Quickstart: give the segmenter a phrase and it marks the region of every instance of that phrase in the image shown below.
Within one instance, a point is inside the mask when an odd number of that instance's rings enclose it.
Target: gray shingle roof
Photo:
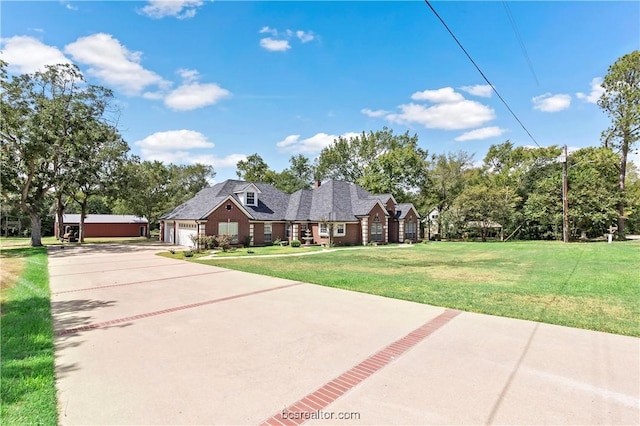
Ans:
[[[269,184],[261,183],[254,184],[260,192],[258,199],[258,206],[243,206],[254,220],[318,221],[325,219],[332,221],[356,221],[358,216],[367,215],[378,201],[385,202],[390,198],[391,194],[373,195],[356,184],[339,181],[329,181],[314,190],[300,190],[290,195],[283,192]],[[164,214],[161,219],[193,220],[204,219],[218,206],[230,196],[240,204],[240,200],[236,194],[248,186],[249,182],[234,180],[228,180],[200,191],[194,197],[170,212]]]
[[[413,204],[409,203],[400,203],[396,205],[396,216],[394,216],[398,219],[404,219],[412,208],[414,207]],[[417,210],[416,213],[417,215]]]
[[[84,218],[84,223],[137,223],[144,224],[148,223],[148,219],[132,215],[120,215],[98,214],[89,214]],[[80,214],[63,214],[63,223],[68,224],[80,223]]]

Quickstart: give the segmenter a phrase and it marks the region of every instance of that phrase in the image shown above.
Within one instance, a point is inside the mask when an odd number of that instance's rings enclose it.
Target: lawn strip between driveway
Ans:
[[[2,352],[0,359],[0,418],[2,424],[11,425],[33,424],[54,425],[58,422],[56,400],[53,331],[49,293],[49,281],[46,250],[42,248],[2,248],[0,252],[3,272],[14,271],[15,275],[11,277],[3,275],[1,308],[2,314],[0,337]],[[12,263],[17,261],[23,264],[18,269]]]
[[[52,293],[54,295],[64,294],[69,293],[87,291],[109,288],[142,284],[152,283],[160,281],[165,281],[177,279],[216,274],[227,272],[230,272],[230,270],[221,270],[217,271],[202,273],[176,276],[176,277],[159,278],[155,278],[151,280],[138,281],[129,283],[124,283],[85,288],[61,291]]]
[[[386,366],[435,332],[461,313],[461,311],[448,309],[440,315],[424,324],[418,328],[369,357],[355,366],[289,406],[280,412],[262,422],[260,426],[279,425],[300,425],[311,419],[317,419],[318,413],[359,384]]]
[[[297,286],[304,284],[299,282],[271,288],[219,298],[165,309],[111,320],[97,323],[89,324],[84,326],[59,330],[55,332],[56,336],[68,335],[99,328],[103,328],[122,323],[138,320],[149,317],[156,316],[199,307],[222,302],[274,291]]]

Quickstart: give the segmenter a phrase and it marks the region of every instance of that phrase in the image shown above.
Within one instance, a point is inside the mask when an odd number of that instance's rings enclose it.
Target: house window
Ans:
[[[344,223],[336,223],[334,226],[334,236],[341,237],[345,236],[346,234],[346,224]]]
[[[405,237],[406,239],[415,240],[417,239],[416,232],[416,222],[407,222],[405,225]]]
[[[272,225],[270,224],[264,224],[264,242],[271,242],[272,240]]]
[[[246,195],[246,204],[249,205],[254,206],[256,205],[255,201],[255,193],[253,192],[247,192]]]
[[[325,237],[329,236],[328,228],[327,223],[320,223],[319,226],[319,234],[321,237]]]
[[[218,227],[218,235],[229,235],[232,243],[236,244],[238,241],[238,222],[219,222]]]
[[[384,241],[383,240],[383,227],[382,223],[377,222],[375,222],[370,226],[371,234],[371,241],[380,242]]]

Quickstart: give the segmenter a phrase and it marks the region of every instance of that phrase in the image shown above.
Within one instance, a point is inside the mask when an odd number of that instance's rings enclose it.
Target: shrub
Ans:
[[[209,250],[215,248],[217,245],[217,241],[215,236],[205,235],[191,235],[190,238],[193,243],[193,245],[201,250]]]
[[[243,238],[243,245],[244,247],[248,247],[251,246],[251,237],[252,236],[248,235]]]
[[[291,242],[291,246],[294,247],[299,247],[301,246],[301,242],[298,240],[292,240]]]
[[[408,239],[405,239],[404,243],[407,244],[412,244],[412,240]]]
[[[225,252],[229,251],[231,247],[231,239],[230,235],[221,235],[216,238],[218,243],[218,247],[219,247]]]
[[[170,254],[174,254],[177,252],[173,249],[169,249]]]
[[[272,245],[279,245],[281,244],[281,240],[282,239],[278,238],[272,242]]]
[[[183,252],[184,257],[193,257],[194,253],[194,252],[190,250],[187,250]]]

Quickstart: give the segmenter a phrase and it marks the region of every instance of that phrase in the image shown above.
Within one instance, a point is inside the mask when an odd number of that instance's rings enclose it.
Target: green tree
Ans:
[[[301,154],[289,157],[289,167],[278,174],[277,180],[275,184],[276,187],[284,192],[291,193],[301,189],[311,189],[314,178],[315,170],[309,159]]]
[[[484,159],[484,174],[492,186],[501,191],[507,204],[514,203],[512,209],[506,209],[499,215],[494,215],[494,219],[503,226],[503,231],[510,233],[522,226],[522,218],[523,206],[527,199],[531,190],[531,186],[537,181],[548,165],[555,163],[561,151],[557,146],[541,148],[522,147],[516,147],[509,141],[496,145],[491,145]]]
[[[158,161],[141,161],[136,157],[132,157],[122,169],[117,199],[114,203],[114,212],[121,214],[132,214],[148,218],[150,225],[150,229],[157,226],[160,216],[193,197],[198,192],[209,185],[209,180],[215,176],[215,172],[211,166],[199,164],[189,165],[166,165]]]
[[[246,157],[246,160],[240,160],[237,164],[236,169],[237,167],[236,173],[239,179],[251,182],[266,182],[269,180],[273,180],[273,175],[274,173],[260,155],[255,153]]]
[[[486,241],[487,235],[489,230],[493,224],[498,223],[503,226],[503,222],[508,220],[514,214],[519,198],[514,189],[507,186],[499,186],[487,181],[483,181],[472,185],[466,186],[454,202],[453,207],[462,217],[468,228],[470,222],[474,222],[476,227],[480,230],[482,241]]]
[[[215,177],[215,172],[212,166],[197,163],[190,165],[177,165],[171,164],[167,166],[169,175],[168,189],[169,199],[167,208],[171,208],[179,205],[191,198],[202,189],[209,186],[209,182]]]
[[[114,211],[119,214],[132,214],[147,218],[151,228],[157,225],[159,217],[167,210],[170,197],[169,185],[170,173],[168,168],[160,161],[140,161],[137,157],[133,157],[125,164],[123,172],[126,182],[125,186],[121,187],[119,201],[114,207]]]
[[[80,207],[79,241],[84,243],[84,220],[89,211],[89,202],[92,197],[99,195],[105,195],[114,190],[116,181],[115,175],[125,162],[129,148],[127,144],[120,136],[115,128],[101,123],[97,123],[92,127],[85,129],[81,142],[74,145],[71,155],[71,164],[67,173],[70,177],[66,178],[67,184],[66,189],[69,195]]]
[[[340,137],[321,151],[316,163],[316,176],[318,180],[329,179],[342,180],[356,183],[369,191],[376,193],[392,193],[399,202],[414,201],[420,189],[425,186],[428,178],[428,153],[419,147],[417,134],[412,136],[408,132],[398,135],[394,135],[392,130],[385,127],[380,131],[364,133],[349,139]]]
[[[447,213],[451,208],[455,200],[464,188],[472,165],[472,155],[462,151],[457,152],[437,155],[433,155],[430,164],[430,184],[422,188],[420,200],[421,209],[427,213],[436,207],[439,213],[437,221],[437,225],[438,231],[441,237],[446,236],[447,231],[450,227],[447,218],[451,216]]]
[[[608,148],[596,148],[590,147],[581,149],[573,153],[569,157],[568,181],[569,185],[568,199],[569,205],[569,217],[574,227],[580,231],[582,239],[591,236],[600,236],[607,232],[608,228],[616,222],[618,215],[617,208],[621,195],[618,190],[618,172],[617,165],[620,156]]]
[[[46,213],[46,198],[49,191],[63,192],[71,182],[69,171],[75,145],[82,143],[85,131],[96,123],[105,123],[106,108],[112,96],[110,91],[101,87],[86,84],[77,66],[66,64],[46,67],[45,71],[9,77],[6,71],[6,63],[0,61],[0,121],[2,173],[2,201],[17,204],[23,213],[31,218],[31,245],[41,246],[41,229],[42,215]]]
[[[568,176],[568,196],[570,228],[574,237],[578,230],[583,238],[603,235],[617,218],[617,205],[620,195],[617,189],[617,163],[620,157],[610,149],[589,147],[581,149],[569,155]],[[553,238],[560,239],[562,235],[562,168],[560,163],[549,164],[544,173],[540,173],[523,207],[523,213],[526,223],[527,235],[532,238]]]
[[[601,136],[605,147],[612,147],[618,149],[620,153],[618,180],[618,189],[622,195],[619,199],[617,224],[619,237],[625,239],[625,200],[624,196],[628,153],[640,138],[640,51],[636,50],[618,59],[614,64],[610,66],[602,84],[604,92],[598,101],[598,106],[611,118],[612,124]]]

